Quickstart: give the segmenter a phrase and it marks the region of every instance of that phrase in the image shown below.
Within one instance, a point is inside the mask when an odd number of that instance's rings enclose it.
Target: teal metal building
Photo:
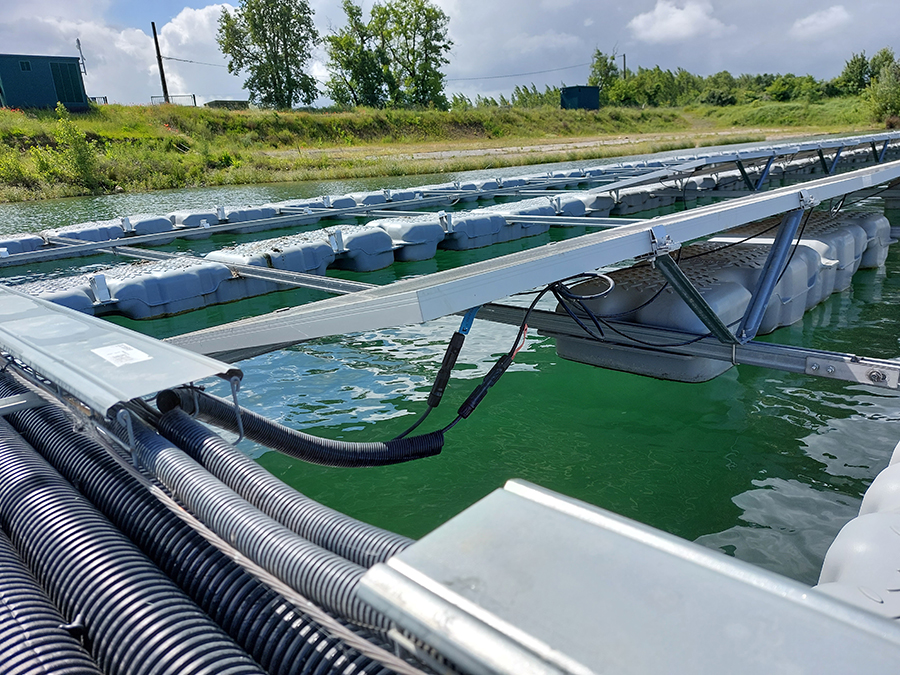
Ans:
[[[600,106],[599,103],[599,87],[595,86],[570,86],[561,88],[561,99],[560,104],[562,109],[577,109],[598,110]]]
[[[0,106],[16,108],[54,108],[60,101],[70,110],[84,110],[90,106],[85,91],[79,57],[0,54]]]

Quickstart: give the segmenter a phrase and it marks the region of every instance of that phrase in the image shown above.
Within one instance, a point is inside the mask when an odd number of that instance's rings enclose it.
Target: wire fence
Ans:
[[[185,94],[183,95],[169,95],[168,97],[162,96],[151,96],[151,105],[159,105],[167,103],[175,105],[190,106],[197,107],[196,94]]]

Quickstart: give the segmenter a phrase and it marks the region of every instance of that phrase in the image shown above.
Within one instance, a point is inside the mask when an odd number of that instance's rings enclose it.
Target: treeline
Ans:
[[[366,14],[360,1],[341,0],[347,23],[320,38],[315,28],[309,0],[241,0],[236,10],[222,9],[217,40],[228,61],[229,72],[248,74],[244,85],[253,101],[265,108],[288,109],[299,103],[310,104],[323,92],[343,111],[357,108],[455,111],[490,107],[531,108],[560,107],[560,87],[516,86],[508,96],[500,94],[498,98],[478,96],[473,100],[458,92],[447,98],[445,69],[453,43],[448,36],[449,16],[432,0],[376,0]],[[680,68],[673,71],[659,67],[622,70],[618,66],[616,55],[594,50],[588,84],[599,88],[601,106],[634,107],[680,107],[698,104],[721,107],[765,101],[814,103],[827,99],[863,95],[876,119],[900,114],[900,67],[891,48],[883,48],[869,59],[864,53],[852,54],[840,75],[830,80],[818,80],[810,75],[781,74],[737,75],[724,71],[705,77]],[[314,78],[307,71],[313,48],[320,43],[325,47],[329,76],[321,93]]]
[[[599,88],[601,106],[650,107],[680,107],[698,104],[717,106],[732,106],[762,101],[815,103],[829,98],[864,95],[869,102],[877,119],[900,114],[900,66],[891,48],[884,48],[868,59],[864,52],[852,55],[839,76],[829,80],[818,80],[809,75],[779,74],[733,75],[726,70],[704,78],[679,67],[675,72],[658,67],[623,71],[617,65],[615,54],[606,54],[598,50],[594,54],[588,84]],[[547,86],[541,92],[533,83],[529,86],[516,86],[508,98],[502,94],[498,98],[477,96],[472,100],[460,93],[451,97],[451,108],[458,110],[486,107],[518,107],[523,108],[558,107],[560,103],[560,87]]]

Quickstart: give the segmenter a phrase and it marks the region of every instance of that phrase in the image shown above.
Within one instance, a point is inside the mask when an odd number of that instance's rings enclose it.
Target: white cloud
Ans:
[[[727,25],[712,16],[713,8],[711,3],[704,0],[688,0],[683,7],[678,7],[673,0],[658,0],[653,10],[636,16],[627,24],[636,39],[650,43],[675,43],[698,37],[719,37],[735,29]]]
[[[578,36],[567,33],[563,33],[551,30],[543,33],[534,35],[520,34],[510,37],[506,42],[505,46],[508,51],[513,54],[547,53],[557,51],[568,51],[572,46],[582,46],[582,40]]]
[[[851,16],[842,5],[835,5],[795,21],[789,32],[790,36],[802,40],[816,39],[834,31],[851,20]]]
[[[234,10],[233,6],[226,4],[217,4],[198,9],[185,8],[159,31],[160,52],[169,59],[163,60],[170,94],[194,94],[203,101],[219,98],[234,98],[244,78],[236,78],[226,70],[227,60],[220,50],[216,41],[218,21],[223,9]],[[155,65],[150,68],[157,73]],[[246,93],[240,97],[246,98]]]

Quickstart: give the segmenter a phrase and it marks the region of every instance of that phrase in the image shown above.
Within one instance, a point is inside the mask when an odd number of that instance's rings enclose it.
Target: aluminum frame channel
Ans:
[[[260,354],[313,338],[418,323],[462,311],[582,273],[652,253],[651,228],[662,225],[675,244],[701,238],[746,223],[770,217],[900,178],[900,160],[802,184],[801,188],[790,186],[741,199],[662,216],[640,223],[594,233],[419,278],[404,280],[370,290],[321,301],[171,338],[170,342],[201,353],[234,360]]]
[[[900,628],[893,623],[816,591],[800,583],[586,503],[519,480],[512,480],[388,561],[370,568],[360,583],[360,596],[403,628],[438,649],[468,673],[480,675],[560,674],[733,673],[803,673],[892,672],[900,655]]]
[[[161,390],[214,376],[225,378],[242,377],[242,371],[230,365],[143,335],[71,309],[30,296],[0,284],[0,349],[56,384],[103,416],[117,403],[154,394]]]

